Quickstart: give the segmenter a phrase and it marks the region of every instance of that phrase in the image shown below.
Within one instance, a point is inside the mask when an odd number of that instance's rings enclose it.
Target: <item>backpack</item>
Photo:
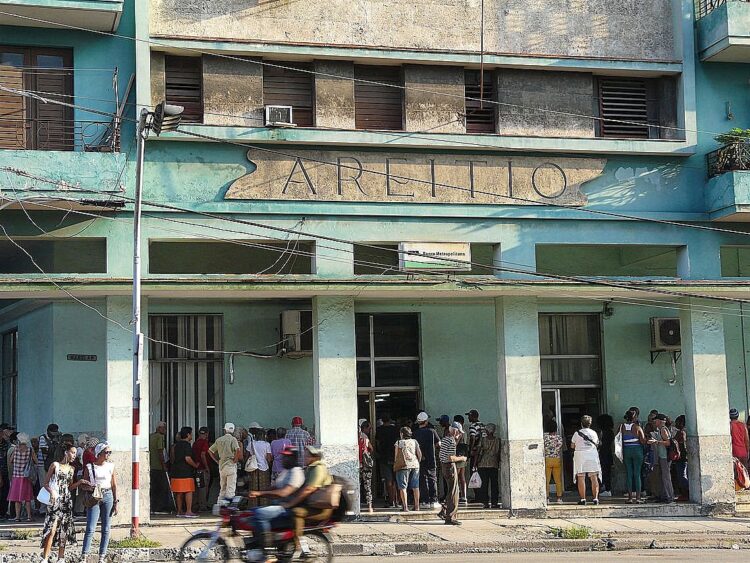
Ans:
[[[667,458],[673,462],[681,460],[681,451],[679,443],[675,439],[670,433],[669,441],[669,445],[667,447]]]
[[[52,464],[62,458],[64,453],[64,449],[62,441],[62,436],[59,435],[53,438],[46,437],[47,445],[47,453],[44,460],[44,465],[45,471],[48,471]]]
[[[735,490],[741,490],[746,489],[750,487],[750,476],[745,466],[737,457],[733,458],[735,482]]]

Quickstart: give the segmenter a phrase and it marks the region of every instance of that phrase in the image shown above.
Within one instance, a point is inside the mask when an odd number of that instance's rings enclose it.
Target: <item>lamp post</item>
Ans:
[[[142,376],[143,344],[144,339],[141,330],[141,220],[143,169],[145,152],[145,142],[151,130],[158,135],[162,132],[176,130],[179,125],[184,107],[167,105],[162,101],[152,113],[143,107],[136,127],[137,141],[136,183],[135,188],[134,221],[133,272],[132,320],[133,328],[132,425],[132,484],[131,537],[139,536],[139,510],[140,498],[139,494],[140,484],[139,473],[141,380]]]

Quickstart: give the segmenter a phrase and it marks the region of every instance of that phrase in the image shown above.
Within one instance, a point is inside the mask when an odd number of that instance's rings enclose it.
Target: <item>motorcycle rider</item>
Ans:
[[[254,528],[258,532],[257,536],[258,548],[249,554],[250,561],[265,561],[264,548],[272,546],[272,520],[285,516],[287,512],[283,505],[287,501],[298,491],[305,481],[304,470],[298,466],[298,451],[292,446],[287,446],[280,452],[283,470],[277,477],[272,489],[261,491],[251,491],[248,495],[249,499],[262,497],[272,499],[272,504],[255,509],[252,517]]]

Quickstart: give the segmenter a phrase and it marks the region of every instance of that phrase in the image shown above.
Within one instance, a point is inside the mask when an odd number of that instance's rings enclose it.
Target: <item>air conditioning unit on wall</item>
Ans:
[[[654,317],[650,319],[651,331],[651,351],[677,351],[681,350],[681,346],[680,323],[679,318],[670,318]]]
[[[281,341],[279,347],[282,349],[285,356],[294,357],[300,357],[312,355],[313,343],[312,314],[312,310],[287,310],[280,313],[280,327]]]
[[[287,127],[294,126],[293,117],[293,106],[266,105],[265,108],[265,126],[274,126]]]

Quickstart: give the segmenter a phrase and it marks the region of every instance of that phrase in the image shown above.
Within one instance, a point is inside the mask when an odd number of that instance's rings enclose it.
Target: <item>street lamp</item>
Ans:
[[[141,395],[140,388],[142,373],[143,345],[143,336],[140,325],[141,307],[141,218],[143,171],[145,148],[145,142],[152,129],[157,136],[166,131],[173,131],[178,128],[184,108],[180,106],[171,105],[161,102],[152,113],[143,107],[140,114],[136,130],[137,136],[137,151],[134,220],[133,275],[132,319],[133,327],[132,426],[132,485],[131,536],[136,537],[139,533],[139,507],[140,503],[139,490],[140,408]]]

